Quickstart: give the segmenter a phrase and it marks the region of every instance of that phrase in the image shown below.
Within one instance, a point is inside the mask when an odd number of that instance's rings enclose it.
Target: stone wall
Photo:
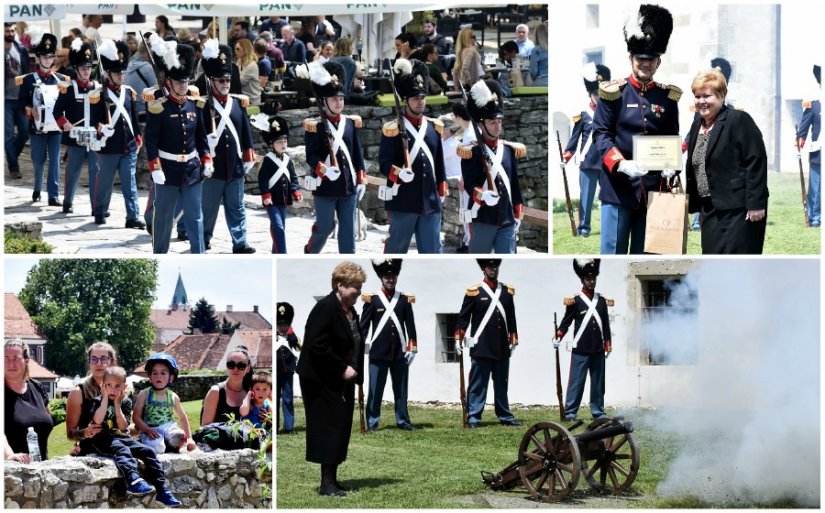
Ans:
[[[504,102],[505,117],[503,131],[503,139],[521,142],[527,145],[528,157],[518,162],[521,188],[525,206],[548,211],[548,175],[547,162],[548,140],[548,102],[546,96],[508,98]],[[394,109],[382,107],[353,107],[347,106],[344,112],[361,116],[365,124],[359,134],[364,151],[368,175],[381,177],[377,162],[382,124],[394,118]],[[300,178],[307,173],[303,148],[303,118],[318,112],[312,109],[308,112],[303,110],[290,110],[279,113],[288,121],[290,132],[290,156],[296,163],[296,170]],[[448,245],[458,247],[463,230],[458,219],[458,191],[456,182],[450,184],[450,193],[445,203],[446,207],[442,228]],[[525,223],[521,228],[519,244],[541,252],[547,252],[548,228]],[[368,191],[360,206],[369,220],[382,225],[387,223],[386,212],[375,191]],[[312,217],[313,210],[310,192],[302,190],[305,200],[301,205],[292,206],[290,216]],[[138,166],[138,183],[143,189],[148,183],[148,167],[145,156],[145,150],[141,150]],[[260,195],[254,168],[246,178],[246,193],[250,195]],[[427,115],[433,117],[451,112],[451,104],[428,107]],[[253,129],[256,153],[263,155],[269,151],[263,142],[258,131]]]
[[[43,463],[23,464],[5,461],[4,485],[5,508],[67,509],[72,508],[135,508],[162,507],[155,499],[154,493],[139,498],[125,495],[125,483],[111,459],[99,457],[66,457],[53,458]],[[257,453],[250,449],[236,451],[215,451],[210,453],[164,454],[159,456],[171,489],[186,508],[270,508],[271,501],[262,497],[262,482],[272,489],[272,473],[265,473],[261,481],[256,476]]]

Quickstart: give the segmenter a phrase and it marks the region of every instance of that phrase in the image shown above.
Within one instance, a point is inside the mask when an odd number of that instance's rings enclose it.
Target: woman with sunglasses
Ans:
[[[452,73],[454,84],[454,89],[460,92],[460,84],[463,84],[465,89],[469,93],[470,87],[478,81],[485,74],[482,64],[482,58],[477,49],[476,38],[472,28],[465,28],[460,31],[457,37],[455,52],[456,57]]]
[[[116,353],[114,348],[109,344],[104,342],[96,342],[89,347],[86,352],[89,371],[87,375],[69,395],[66,407],[66,421],[67,437],[76,442],[75,454],[95,453],[88,440],[102,430],[101,425],[93,422],[94,406],[94,399],[100,396],[105,372],[108,367],[117,365]]]
[[[297,366],[306,414],[306,461],[321,464],[321,480],[318,492],[322,496],[345,497],[347,490],[337,481],[337,468],[346,459],[351,432],[354,408],[355,384],[363,384],[364,334],[360,329],[358,316],[354,308],[366,278],[363,268],[352,262],[342,262],[334,269],[331,282],[332,292],[315,304],[307,319],[304,344]]]
[[[238,346],[227,356],[226,365],[228,373],[227,379],[211,387],[204,400],[201,421],[201,425],[217,422],[228,422],[230,414],[234,415],[234,420],[241,420],[240,407],[251,386],[252,369],[247,348],[243,346]]]
[[[48,406],[48,397],[40,384],[29,377],[29,347],[20,338],[5,341],[4,347],[5,365],[4,363],[5,405],[4,432],[4,459],[25,463],[31,463],[26,436],[30,426],[38,434],[39,448],[42,460],[47,460],[47,440],[54,426]]]

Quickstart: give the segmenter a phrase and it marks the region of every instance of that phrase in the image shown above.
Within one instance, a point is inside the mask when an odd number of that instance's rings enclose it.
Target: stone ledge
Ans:
[[[125,495],[125,484],[112,459],[97,456],[77,457],[64,456],[33,464],[23,464],[6,461],[4,477],[5,509],[29,508],[52,509],[81,508],[163,508],[161,504],[154,501],[154,493],[140,498]],[[256,475],[257,452],[249,449],[234,451],[197,452],[186,454],[164,454],[159,456],[171,490],[187,508],[271,508],[271,501],[262,497],[262,482],[272,489],[272,476],[268,471],[260,481]]]

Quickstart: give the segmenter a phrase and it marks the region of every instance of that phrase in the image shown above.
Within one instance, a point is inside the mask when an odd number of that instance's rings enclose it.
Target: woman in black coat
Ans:
[[[353,262],[343,262],[334,269],[332,276],[332,292],[317,302],[309,315],[306,323],[304,345],[297,367],[305,409],[307,436],[306,461],[321,464],[321,483],[318,491],[320,495],[344,497],[347,492],[337,480],[337,468],[346,459],[353,421],[355,385],[363,383],[364,335],[360,330],[358,316],[354,307],[366,278],[363,268]]]
[[[690,129],[687,168],[687,189],[690,213],[701,211],[701,237],[703,254],[761,254],[764,242],[768,199],[767,176],[767,157],[762,134],[749,114],[729,108],[724,104],[728,86],[722,73],[715,69],[698,74],[691,85],[698,116]]]

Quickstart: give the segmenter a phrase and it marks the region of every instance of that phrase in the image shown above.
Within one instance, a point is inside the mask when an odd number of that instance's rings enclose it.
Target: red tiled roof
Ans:
[[[152,309],[150,313],[150,320],[158,329],[173,329],[184,330],[188,329],[190,312],[191,314],[192,309],[170,311],[169,309]],[[272,325],[258,313],[247,311],[236,311],[230,312],[216,311],[215,315],[221,323],[224,317],[233,323],[241,322],[241,329],[272,329]]]
[[[230,320],[230,322],[241,324],[241,329],[262,330],[272,330],[272,325],[257,312],[242,311],[233,311],[231,312],[221,312],[217,315],[222,315]]]
[[[29,314],[16,295],[12,293],[5,293],[4,324],[4,337],[7,338],[38,339],[43,338],[39,333]]]
[[[35,379],[42,380],[56,380],[60,377],[53,373],[39,364],[36,360],[30,358],[29,363],[29,373],[30,377]]]
[[[197,335],[181,335],[164,347],[164,351],[176,359],[180,370],[215,369],[226,349],[230,336],[218,333]],[[145,374],[145,362],[133,371],[137,374]]]

